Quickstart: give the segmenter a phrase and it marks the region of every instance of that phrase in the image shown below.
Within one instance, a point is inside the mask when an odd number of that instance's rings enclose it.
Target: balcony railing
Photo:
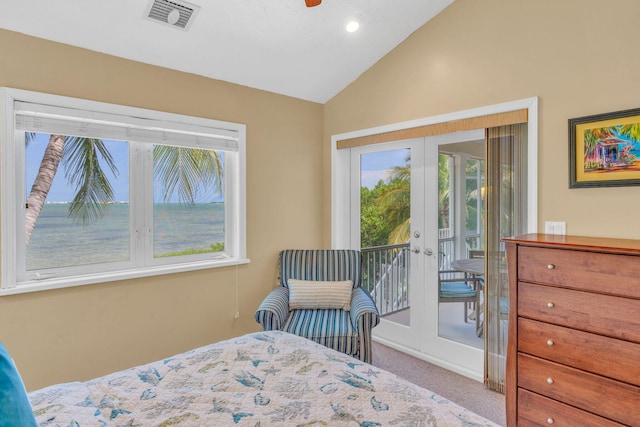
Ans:
[[[410,284],[410,250],[409,243],[380,246],[361,249],[363,268],[363,285],[370,293],[379,311],[382,316],[390,314],[410,308],[409,288]],[[438,264],[439,270],[450,270],[454,252],[454,238],[450,236],[449,229],[440,230],[438,246]]]
[[[363,285],[370,293],[381,315],[389,314],[409,308],[410,304],[409,297],[409,243],[366,248],[361,250],[363,267]]]

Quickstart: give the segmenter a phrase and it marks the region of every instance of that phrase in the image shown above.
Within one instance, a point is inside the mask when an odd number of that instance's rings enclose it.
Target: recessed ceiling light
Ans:
[[[356,21],[350,21],[346,26],[346,31],[352,33],[358,30],[359,28],[359,23]]]

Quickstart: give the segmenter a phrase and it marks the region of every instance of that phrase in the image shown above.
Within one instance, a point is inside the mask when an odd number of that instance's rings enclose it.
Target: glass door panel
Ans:
[[[484,159],[477,157],[484,154],[484,140],[438,145],[438,193],[437,197],[438,211],[439,288],[438,301],[438,336],[450,340],[480,349],[484,348],[482,307],[484,278],[484,259],[482,247],[484,204],[482,186],[483,181]]]
[[[421,324],[420,317],[423,311],[420,306],[420,286],[412,286],[416,281],[416,266],[412,264],[411,239],[412,233],[411,220],[420,204],[421,197],[414,194],[416,180],[420,178],[413,165],[413,158],[421,159],[421,140],[409,140],[352,149],[352,170],[357,171],[357,182],[360,198],[358,205],[357,227],[360,231],[359,238],[363,261],[363,286],[368,289],[381,315],[381,323],[375,331],[381,338],[396,340],[403,345],[414,346],[419,342],[418,331]]]
[[[363,278],[383,318],[409,326],[411,321],[410,316],[408,246],[408,230],[407,225],[410,219],[410,195],[411,157],[409,148],[395,149],[361,154],[360,159],[361,196],[360,203],[361,210],[360,221],[361,247],[364,267]]]

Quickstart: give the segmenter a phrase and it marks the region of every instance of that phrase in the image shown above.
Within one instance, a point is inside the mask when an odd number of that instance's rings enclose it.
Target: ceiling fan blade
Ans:
[[[308,7],[312,7],[320,5],[322,0],[305,0],[306,6]]]

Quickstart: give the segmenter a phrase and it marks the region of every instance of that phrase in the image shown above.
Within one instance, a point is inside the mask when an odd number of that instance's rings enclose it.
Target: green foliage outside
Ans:
[[[219,242],[211,245],[209,248],[197,249],[193,248],[182,251],[179,251],[162,254],[155,255],[155,258],[168,257],[187,255],[199,254],[206,253],[220,252],[224,250],[224,242]]]
[[[450,215],[450,182],[453,177],[451,176],[450,165],[451,156],[440,154],[438,157],[438,225],[439,229],[445,229],[450,227],[449,221]]]
[[[410,222],[410,192],[408,176],[394,176],[387,182],[380,180],[372,190],[361,186],[361,247],[365,248],[393,244],[404,243],[408,241]]]
[[[374,188],[370,190],[366,187],[361,187],[361,247],[365,248],[386,245],[387,246],[392,229],[391,225],[385,217],[384,212],[377,200],[387,189],[389,185],[380,180]]]
[[[389,180],[385,181],[380,180],[372,190],[361,186],[361,247],[364,248],[409,242],[410,232],[410,158],[407,157],[405,166],[396,166],[391,172]],[[451,207],[450,192],[453,171],[452,166],[451,155],[440,153],[438,160],[438,223],[439,229],[450,228]],[[479,226],[477,213],[478,197],[482,197],[479,188],[485,184],[478,182],[478,177],[484,174],[484,162],[476,160],[469,160],[466,165],[466,214],[467,230],[478,230]]]

